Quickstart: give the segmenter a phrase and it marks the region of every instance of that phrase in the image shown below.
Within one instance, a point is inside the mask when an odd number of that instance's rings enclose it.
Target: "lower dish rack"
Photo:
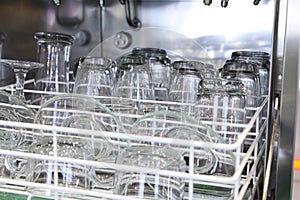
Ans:
[[[136,113],[132,114],[116,112],[116,110],[126,110],[123,104],[119,104],[120,99],[103,97],[93,98],[72,94],[58,94],[45,106],[28,105],[28,107],[35,111],[35,120],[31,123],[14,121],[0,120],[0,129],[7,131],[21,131],[22,135],[30,136],[34,144],[30,149],[8,148],[1,148],[2,163],[5,167],[11,158],[16,159],[17,165],[29,165],[22,175],[16,176],[0,177],[0,199],[119,199],[140,199],[145,195],[161,191],[169,197],[157,196],[157,199],[253,199],[261,195],[261,185],[263,181],[265,170],[268,121],[263,111],[268,107],[268,97],[265,97],[260,106],[256,108],[246,108],[253,111],[253,116],[245,123],[236,124],[224,122],[201,121],[196,117],[169,109],[178,103],[150,101],[138,102],[146,106],[142,113]],[[63,176],[61,172],[62,166],[74,166],[76,165],[93,171],[97,183],[74,184],[62,183]],[[157,167],[157,163],[167,163],[170,158],[166,152],[166,157],[161,156],[161,149],[176,149],[181,155],[185,165],[182,170],[178,170],[182,164],[177,163],[170,168]],[[79,144],[88,149],[92,149],[93,158],[74,156],[82,153],[61,154],[67,150],[59,145],[62,137],[67,143],[71,141],[73,146]],[[228,135],[234,136],[235,142],[228,144],[222,131],[214,130],[215,125],[230,127],[240,132],[232,132],[228,131]],[[29,179],[39,165],[49,169],[51,164],[51,174],[45,172],[42,177]],[[153,164],[151,154],[143,157],[138,152],[145,147],[155,150],[156,154],[153,159],[163,159]],[[52,149],[42,149],[38,140],[44,141],[46,139]],[[135,197],[123,195],[124,187],[136,193]],[[120,155],[125,156],[124,151],[135,147],[134,151],[128,151],[133,155],[120,159]],[[137,164],[137,158],[145,159],[143,165]],[[12,91],[12,87],[8,86],[1,89],[7,92]],[[68,104],[60,108],[61,102],[71,102],[72,106]],[[86,170],[80,170],[77,175],[83,177]],[[133,191],[137,189],[146,188],[148,192]],[[123,180],[132,181],[130,188],[128,182],[122,186]],[[166,183],[171,184],[172,192],[167,189]],[[25,90],[26,95],[37,91]],[[57,120],[68,119],[66,124]],[[46,176],[50,176],[52,180],[47,182]],[[99,126],[90,122],[101,122]],[[183,193],[178,195],[175,191],[179,190]],[[103,157],[103,151],[110,151],[106,153]],[[55,120],[56,125],[50,124]],[[107,178],[107,180],[103,182],[103,178]]]

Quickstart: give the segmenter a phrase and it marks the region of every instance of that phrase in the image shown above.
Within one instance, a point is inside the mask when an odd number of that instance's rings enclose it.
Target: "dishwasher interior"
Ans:
[[[280,113],[280,107],[296,107],[296,101],[297,69],[285,67],[287,63],[296,60],[295,55],[288,54],[293,44],[289,40],[291,18],[299,5],[293,0],[288,1],[272,0],[209,0],[167,1],[145,0],[43,0],[6,0],[0,2],[1,17],[0,30],[3,34],[1,55],[3,59],[39,62],[39,54],[49,50],[50,45],[41,50],[35,33],[41,32],[66,34],[71,37],[68,49],[61,50],[67,58],[68,71],[66,90],[46,91],[36,89],[36,78],[39,74],[39,68],[28,71],[24,85],[20,86],[16,71],[3,65],[0,74],[1,118],[0,122],[2,141],[7,137],[17,143],[22,138],[21,147],[15,148],[12,144],[0,148],[2,176],[0,178],[0,199],[179,199],[285,199],[291,195],[294,152],[287,148],[293,140],[295,119],[291,121],[287,113]],[[216,121],[208,119],[199,120],[196,115],[176,110],[177,107],[192,108],[197,110],[207,109],[206,105],[199,105],[195,108],[190,103],[167,100],[143,100],[127,99],[104,95],[89,97],[74,94],[78,72],[89,57],[105,57],[117,62],[121,57],[130,55],[135,48],[164,49],[171,63],[193,61],[198,61],[209,64],[217,71],[225,65],[235,51],[267,52],[270,64],[267,93],[261,95],[259,104],[255,106],[246,106],[245,113],[251,113],[243,123]],[[128,104],[143,108],[141,112],[133,113],[116,112],[126,110]],[[35,96],[53,96],[43,104],[32,103]],[[184,157],[174,165],[174,153],[169,149],[175,149],[184,153]],[[21,112],[21,118],[25,120],[5,120],[11,112]],[[14,96],[20,89],[28,101],[24,102]],[[97,158],[91,158],[84,152],[97,151]],[[230,143],[224,138],[226,134],[235,139]],[[287,184],[279,187],[279,182],[287,179]],[[47,145],[43,146],[39,141],[47,141]],[[288,123],[279,127],[281,120]],[[31,115],[34,121],[25,121]],[[285,136],[279,133],[292,132]],[[94,124],[98,119],[102,125]],[[29,141],[36,142],[34,147]],[[168,163],[171,167],[162,167]],[[213,107],[213,112],[220,107]],[[72,156],[65,156],[66,151]],[[233,116],[240,114],[236,111]]]

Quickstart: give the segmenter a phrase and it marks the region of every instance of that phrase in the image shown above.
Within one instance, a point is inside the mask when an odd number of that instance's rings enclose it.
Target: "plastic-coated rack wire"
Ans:
[[[181,172],[166,170],[156,170],[135,166],[130,166],[113,163],[108,163],[89,160],[83,160],[60,157],[56,155],[51,156],[10,150],[0,149],[0,154],[42,160],[49,160],[53,161],[74,163],[97,167],[106,167],[107,165],[116,170],[124,170],[134,172],[146,171],[152,173],[182,178],[186,184],[184,199],[207,199],[200,196],[197,198],[194,192],[194,183],[196,183],[218,188],[228,188],[232,189],[232,195],[226,198],[237,200],[240,199],[255,199],[257,195],[261,195],[259,184],[263,181],[265,172],[266,146],[266,134],[268,127],[268,121],[266,116],[263,116],[262,112],[268,105],[268,97],[264,97],[264,99],[259,107],[255,108],[246,108],[255,112],[247,124],[228,124],[226,125],[240,127],[242,131],[238,135],[236,142],[234,144],[218,143],[203,141],[189,141],[181,139],[165,138],[159,136],[147,137],[147,143],[172,144],[189,149],[189,168],[188,172]],[[5,178],[0,178],[0,189],[2,193],[10,193],[16,195],[20,195],[29,199],[34,199],[33,195],[26,191],[27,187],[50,189],[56,193],[73,193],[72,199],[74,199],[74,195],[78,195],[78,199],[133,199],[135,198],[113,194],[110,190],[94,189],[88,190],[64,187],[56,184],[45,184],[30,182],[25,180],[21,180]],[[217,152],[231,151],[234,156],[234,162],[235,168],[234,173],[230,176],[224,176],[201,174],[195,174],[193,169],[194,155],[195,148],[202,148],[208,147]],[[104,131],[100,134],[95,130],[87,130],[28,123],[5,121],[0,120],[0,127],[15,127],[28,128],[34,130],[54,131],[64,133],[82,135],[82,137],[94,135],[96,140],[102,137],[111,139],[114,141],[123,141],[140,142],[145,140],[145,138],[116,130],[112,132],[110,131]],[[184,125],[194,127],[203,128],[203,126],[211,126],[212,122],[208,121],[204,121],[200,124],[194,123]],[[146,103],[170,105],[177,105],[173,102],[160,102],[150,101]],[[13,92],[13,85],[0,88],[8,92]],[[44,92],[25,89],[25,94],[38,93]],[[40,106],[28,105],[34,109],[38,110]],[[107,113],[97,113],[97,115],[107,116]],[[180,124],[180,121],[171,121],[171,123]],[[56,196],[50,196],[49,199],[56,199]],[[243,148],[244,144],[248,144],[248,148]],[[127,116],[134,118],[143,116]],[[216,197],[212,199],[225,199]],[[96,97],[99,99],[108,97]],[[61,198],[59,199],[68,199],[68,197]],[[32,80],[25,83],[30,84]]]

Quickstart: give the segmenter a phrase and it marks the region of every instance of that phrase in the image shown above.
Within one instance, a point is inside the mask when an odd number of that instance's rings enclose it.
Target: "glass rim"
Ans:
[[[85,57],[84,57],[82,62],[81,64],[90,66],[92,65],[101,66],[99,65],[109,67],[113,64],[113,60],[109,58],[105,57],[97,56],[87,56]]]
[[[266,59],[270,59],[270,54],[266,52],[262,51],[234,51],[233,53],[232,51],[231,57],[242,56],[263,58]]]
[[[166,50],[161,48],[145,47],[136,47],[132,50],[132,54],[141,55],[147,57],[156,57],[156,55],[161,56],[167,56],[167,52]]]
[[[38,32],[34,33],[34,39],[35,39],[40,42],[47,42],[51,41],[53,42],[64,43],[72,45],[74,41],[75,38],[72,36],[68,34],[61,33],[55,32]]]

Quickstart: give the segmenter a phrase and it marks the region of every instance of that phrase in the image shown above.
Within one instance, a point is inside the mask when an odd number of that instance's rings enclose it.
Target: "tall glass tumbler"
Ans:
[[[161,101],[168,101],[169,99],[169,88],[170,80],[171,66],[171,62],[170,58],[168,58],[166,50],[157,48],[135,48],[132,50],[132,54],[144,57],[146,61],[150,64],[152,78],[155,91],[155,96],[156,100]]]
[[[194,113],[194,106],[197,98],[197,94],[198,88],[199,83],[202,79],[203,78],[201,74],[198,70],[194,68],[193,64],[187,61],[175,61],[172,65],[172,79],[170,85],[170,91],[169,93],[170,101],[179,103],[175,105],[170,109],[179,112],[185,112],[186,114],[193,115]]]
[[[37,61],[45,64],[45,67],[38,71],[36,75],[36,85],[37,89],[46,92],[57,92],[68,93],[69,91],[69,63],[71,47],[74,39],[71,35],[59,33],[51,32],[35,32],[34,37],[37,43]],[[46,93],[46,95],[42,95],[42,100],[40,104],[45,102],[48,98],[53,96],[52,94]]]
[[[154,146],[133,146],[125,149],[117,158],[116,164],[128,165],[145,168],[145,170],[138,171],[120,170],[116,172],[115,181],[115,188],[114,193],[121,195],[144,199],[155,199],[178,200],[182,199],[184,190],[183,191],[184,184],[183,180],[174,176],[158,174],[159,170],[170,170],[178,172],[185,172],[185,162],[181,154],[177,151],[171,148]]]

